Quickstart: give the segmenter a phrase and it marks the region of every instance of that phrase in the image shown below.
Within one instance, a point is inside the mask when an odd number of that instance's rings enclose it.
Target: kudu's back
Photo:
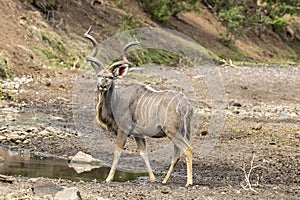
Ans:
[[[174,91],[157,91],[147,86],[136,84],[116,91],[115,101],[112,105],[118,109],[116,113],[114,113],[114,117],[119,127],[128,133],[136,136],[139,135],[143,135],[151,137],[165,137],[167,132],[172,133],[172,135],[180,134],[189,140],[190,138],[190,123],[192,115],[192,107],[185,95],[182,93]]]

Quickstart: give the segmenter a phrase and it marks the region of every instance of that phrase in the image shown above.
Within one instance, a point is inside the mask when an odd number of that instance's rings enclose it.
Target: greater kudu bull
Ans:
[[[174,91],[157,91],[148,86],[138,84],[134,84],[123,89],[119,89],[115,88],[114,80],[125,77],[129,69],[130,64],[126,57],[126,52],[129,47],[139,44],[136,42],[131,42],[124,46],[123,51],[122,60],[116,62],[105,68],[96,56],[98,52],[98,44],[95,38],[89,34],[92,27],[83,35],[93,42],[94,48],[91,55],[87,56],[87,61],[89,61],[97,73],[98,79],[97,86],[98,96],[98,100],[96,108],[96,117],[101,127],[112,132],[116,135],[116,142],[113,163],[109,174],[106,180],[108,182],[113,180],[118,160],[126,142],[128,135],[132,135],[134,137],[141,156],[144,160],[149,174],[150,182],[154,182],[155,178],[149,162],[146,149],[145,136],[157,138],[168,137],[174,144],[174,153],[171,165],[162,183],[167,182],[173,171],[176,164],[179,160],[180,156],[180,152],[183,152],[186,160],[187,170],[187,181],[186,186],[192,185],[192,147],[189,142],[190,138],[190,131],[192,112],[192,107],[184,94]],[[114,110],[118,110],[117,114]]]

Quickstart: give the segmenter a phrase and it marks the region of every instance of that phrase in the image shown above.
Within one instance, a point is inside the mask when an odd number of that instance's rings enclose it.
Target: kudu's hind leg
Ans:
[[[168,135],[167,133],[167,135],[172,142],[182,151],[184,155],[186,160],[187,170],[187,181],[186,186],[189,186],[193,184],[192,171],[192,147],[189,143],[189,141],[182,136],[180,135],[172,136],[174,135]]]
[[[152,171],[152,169],[148,158],[148,154],[146,148],[146,144],[145,137],[144,139],[141,135],[141,137],[135,137],[135,140],[137,144],[139,152],[145,163],[149,174],[149,178],[150,182],[155,182],[155,177]]]
[[[124,148],[126,142],[127,136],[128,135],[122,132],[119,132],[116,139],[116,143],[114,152],[114,156],[113,161],[109,174],[106,179],[106,182],[109,182],[113,180],[115,173],[118,161],[120,157],[122,149]]]
[[[162,182],[163,184],[167,183],[167,182],[171,175],[174,170],[174,169],[180,158],[180,150],[174,143],[174,152],[172,160],[171,165],[166,176],[165,177]]]

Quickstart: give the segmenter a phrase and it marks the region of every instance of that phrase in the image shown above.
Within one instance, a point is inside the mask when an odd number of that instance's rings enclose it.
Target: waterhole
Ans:
[[[14,149],[13,148],[8,150],[0,149],[0,174],[8,175],[13,176],[21,176],[33,178],[42,177],[47,178],[60,179],[58,178],[66,179],[74,181],[84,181],[89,182],[93,181],[99,182],[104,181],[108,174],[110,169],[109,167],[103,167],[97,166],[98,168],[91,169],[91,171],[86,171],[81,173],[77,173],[70,165],[68,161],[64,159],[55,157],[48,157],[36,154],[30,154],[24,150]],[[147,173],[143,172],[126,171],[118,170],[115,175],[114,181],[123,182],[131,180],[135,180],[142,176],[147,176]]]

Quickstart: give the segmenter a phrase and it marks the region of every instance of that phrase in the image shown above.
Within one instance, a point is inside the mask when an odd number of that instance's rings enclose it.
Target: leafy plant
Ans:
[[[52,67],[56,67],[60,66],[67,67],[72,67],[74,63],[73,60],[74,56],[73,58],[69,45],[63,42],[60,36],[54,33],[52,33],[44,31],[38,31],[37,34],[38,34],[43,45],[37,45],[32,47],[37,55],[41,56],[45,59],[43,59],[43,63]]]
[[[8,65],[6,60],[5,60],[0,57],[0,78],[2,79],[9,78],[11,75],[11,70]]]
[[[282,29],[288,22],[288,19],[284,17],[286,16],[284,15],[299,15],[300,13],[300,1],[296,0],[262,0],[263,3],[260,10],[262,10],[262,11],[258,13],[261,15],[262,23],[265,24],[271,24],[273,27],[275,32],[279,33]]]
[[[199,1],[197,0],[160,0],[162,1],[154,0],[149,0],[147,1],[140,1],[143,9],[150,14],[157,20],[164,22],[168,20],[170,17],[175,15],[182,11],[186,11],[197,10],[195,6],[195,4]]]
[[[143,27],[143,23],[141,21],[140,22],[136,16],[126,16],[124,19],[122,24],[120,28],[119,27],[119,31],[125,31],[136,28],[140,28]]]
[[[244,11],[244,7],[242,6],[237,6],[225,10],[221,10],[217,15],[218,19],[226,25],[226,27],[225,31],[220,33],[222,37],[222,41],[226,46],[230,46],[243,34],[244,30],[243,24],[245,17],[242,13]]]
[[[163,50],[155,49],[142,49],[140,50],[134,51],[131,53],[129,55],[133,61],[135,63],[142,64],[151,63],[162,64],[168,66],[174,66],[179,63],[180,59],[180,58],[177,54]]]
[[[10,101],[14,100],[14,96],[13,95],[8,93],[9,92],[4,91],[1,85],[0,86],[0,100],[6,100]]]
[[[221,39],[225,46],[229,46],[233,45],[237,39],[238,39],[245,33],[249,30],[255,28],[260,31],[265,30],[266,25],[272,25],[275,32],[279,33],[288,21],[285,15],[300,15],[300,0],[262,0],[260,4],[259,4],[245,0],[240,1],[230,0],[203,0],[204,3],[213,11],[215,15],[225,26],[225,31],[220,32]]]
[[[124,6],[122,1],[120,0],[119,0],[116,2],[116,6],[121,9],[123,9]]]

